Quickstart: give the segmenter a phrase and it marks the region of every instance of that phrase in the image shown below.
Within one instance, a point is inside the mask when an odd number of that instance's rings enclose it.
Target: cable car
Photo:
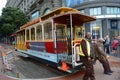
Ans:
[[[20,31],[19,29],[16,33],[17,38],[16,43],[16,48],[20,55],[24,56],[25,57],[31,57],[36,59],[44,63],[57,68],[64,71],[71,73],[73,72],[82,66],[82,62],[80,61],[79,52],[79,45],[82,38],[83,37],[84,37],[85,30],[83,26],[83,24],[97,19],[93,17],[85,14],[84,14],[77,10],[72,8],[62,7],[61,7],[43,16],[39,17],[39,18],[28,23],[20,27]]]

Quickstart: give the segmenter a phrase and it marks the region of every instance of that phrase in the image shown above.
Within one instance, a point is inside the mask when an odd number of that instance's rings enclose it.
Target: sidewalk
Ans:
[[[96,62],[98,63],[93,67],[95,67],[95,71],[96,79],[99,80],[120,80],[120,75],[119,77],[120,73],[120,59],[112,56],[110,56],[109,60],[108,58],[110,65],[111,69],[114,71],[112,75],[107,75],[103,74],[103,68],[100,62]]]

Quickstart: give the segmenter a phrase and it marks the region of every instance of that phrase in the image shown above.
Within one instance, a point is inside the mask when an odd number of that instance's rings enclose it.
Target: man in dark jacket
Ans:
[[[83,80],[89,80],[90,77],[90,80],[95,80],[94,71],[93,65],[90,55],[91,54],[90,51],[90,44],[86,39],[82,39],[80,46],[80,56],[81,60],[83,63],[86,69],[85,74],[83,78]]]
[[[100,62],[101,63],[102,63],[104,70],[104,74],[111,75],[112,71],[113,72],[110,68],[110,66],[108,60],[107,61],[108,55],[104,52],[103,47],[103,40],[102,39],[98,39],[97,43],[95,45],[94,43],[95,54],[94,52],[95,56],[95,60],[99,60]]]

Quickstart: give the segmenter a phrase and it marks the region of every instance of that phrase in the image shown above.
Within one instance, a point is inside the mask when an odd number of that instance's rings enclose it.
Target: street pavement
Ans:
[[[95,65],[94,63],[94,67],[96,80],[120,80],[120,58],[114,57],[115,56],[110,56],[108,59],[110,64],[111,70],[115,72],[112,73],[112,75],[107,75],[102,72],[104,71],[102,65],[98,60],[96,63]],[[84,74],[84,70],[78,72],[77,73],[65,76],[60,78],[52,79],[50,80],[82,80],[82,78]]]
[[[120,73],[120,58],[115,57],[110,55],[110,57],[108,58],[112,71],[115,71],[111,74],[113,75],[106,75],[103,73],[103,69],[102,65],[98,60],[94,66],[96,80],[120,80],[120,75],[119,77]],[[46,78],[42,79],[36,79],[39,80],[82,80],[82,78],[84,74],[84,70],[80,70],[82,71],[76,72],[76,73],[63,76],[55,77],[53,79],[53,77],[45,79]],[[19,80],[16,78],[8,76],[4,74],[2,69],[3,69],[2,61],[0,58],[0,80]],[[7,51],[11,49],[13,50],[14,49],[13,46],[9,45],[7,45],[7,48],[4,48],[4,46],[2,43],[2,48],[3,46],[2,50]],[[33,79],[26,79],[29,80],[35,80]],[[25,80],[23,79],[19,79],[22,80]]]

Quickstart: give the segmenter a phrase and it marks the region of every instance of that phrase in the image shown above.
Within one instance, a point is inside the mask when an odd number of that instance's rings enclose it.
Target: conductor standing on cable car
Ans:
[[[85,76],[84,74],[83,80],[89,80],[90,77],[90,80],[95,80],[94,72],[93,63],[90,56],[91,55],[90,48],[91,50],[90,46],[91,46],[89,41],[88,40],[83,38],[81,41],[80,48],[80,56],[81,60],[83,63],[86,69],[85,72]]]

